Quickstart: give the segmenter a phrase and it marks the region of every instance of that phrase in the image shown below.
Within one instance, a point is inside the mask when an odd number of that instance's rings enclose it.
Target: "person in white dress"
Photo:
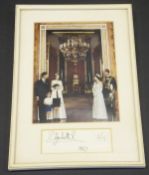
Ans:
[[[94,82],[92,90],[93,94],[93,110],[92,108],[93,115],[93,119],[98,120],[107,120],[108,118],[106,109],[103,95],[102,91],[103,87],[101,76],[99,74],[96,74],[95,78],[94,76]]]
[[[67,117],[66,115],[66,111],[63,97],[63,84],[61,80],[59,78],[59,74],[56,73],[55,75],[55,79],[51,81],[52,99],[53,98],[58,98],[56,97],[60,98],[60,107],[54,107],[53,110],[53,115],[54,119],[60,119],[61,123],[62,122],[66,121]]]

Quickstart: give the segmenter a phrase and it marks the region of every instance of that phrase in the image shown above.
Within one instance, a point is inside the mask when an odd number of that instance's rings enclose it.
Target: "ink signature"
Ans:
[[[60,143],[73,142],[82,143],[85,141],[77,139],[76,136],[76,132],[74,131],[66,131],[58,132],[60,131],[55,131],[51,133],[50,132],[49,136],[48,136],[46,141],[49,143],[53,143],[51,144],[56,145]]]
[[[94,138],[88,138],[83,136],[79,137],[78,134],[78,132],[71,130],[67,130],[69,131],[53,131],[48,134],[46,138],[46,143],[51,145],[52,146],[62,146],[61,144],[68,144],[74,146],[74,149],[76,149],[81,152],[88,152],[89,150],[94,148],[94,144],[95,145],[101,144],[102,145],[106,143],[107,142],[106,135],[103,133],[101,132],[100,134],[99,132],[95,133]]]

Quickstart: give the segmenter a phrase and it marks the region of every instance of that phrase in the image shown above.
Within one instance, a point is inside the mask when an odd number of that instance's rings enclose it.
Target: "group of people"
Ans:
[[[110,75],[110,71],[109,69],[105,69],[105,70],[102,78],[99,74],[96,74],[94,78],[94,82],[92,90],[93,94],[93,111],[92,109],[93,115],[93,119],[98,120],[107,120],[111,121],[115,119],[116,115],[116,96],[117,86],[116,81],[114,77]]]
[[[35,92],[36,102],[38,103],[39,115],[39,119],[41,123],[47,122],[49,119],[49,121],[58,120],[61,122],[65,122],[67,118],[65,106],[63,96],[63,84],[62,82],[59,78],[59,74],[55,73],[55,79],[51,81],[50,87],[48,82],[47,81],[48,76],[46,72],[42,72],[40,80],[39,79],[36,83],[35,81]],[[114,77],[110,75],[110,73],[109,69],[105,69],[103,76],[101,78],[100,74],[96,74],[94,78],[94,81],[92,89],[93,97],[92,118],[95,120],[107,120],[112,121],[114,118],[116,114],[115,106],[116,96],[116,92],[117,88],[116,81]]]
[[[35,83],[35,92],[36,100],[38,104],[39,114],[39,119],[42,124],[48,120],[52,121],[53,119],[58,120],[62,121],[63,123],[66,119],[66,112],[64,104],[63,93],[63,84],[61,80],[60,81],[59,76],[56,72],[55,77],[55,79],[51,81],[51,84],[49,88],[49,84],[47,81],[47,73],[45,72],[44,71],[41,75],[41,79],[36,82]]]

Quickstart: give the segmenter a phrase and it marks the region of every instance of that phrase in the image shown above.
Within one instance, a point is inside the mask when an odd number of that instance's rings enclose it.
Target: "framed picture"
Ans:
[[[15,39],[12,107],[12,111],[8,170],[31,169],[67,168],[122,167],[145,167],[144,151],[139,102],[134,41],[132,14],[132,9],[131,5],[99,5],[16,5],[16,12]]]

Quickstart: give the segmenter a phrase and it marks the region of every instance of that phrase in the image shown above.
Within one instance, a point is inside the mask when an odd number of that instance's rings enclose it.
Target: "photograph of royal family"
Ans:
[[[34,89],[33,108],[33,123],[45,123],[62,122],[66,123],[75,122],[103,122],[118,121],[120,120],[119,113],[119,106],[117,84],[117,71],[114,38],[114,27],[112,22],[102,22],[99,24],[101,28],[80,29],[77,24],[76,29],[71,29],[71,24],[69,24],[65,30],[59,29],[55,29],[51,30],[48,23],[36,23],[34,27],[35,30],[34,45],[35,50],[34,55],[34,70],[33,85]]]
[[[64,86],[62,81],[58,73],[55,73],[55,78],[49,82],[48,81],[48,76],[47,72],[42,72],[41,75],[40,79],[35,82],[34,89],[35,99],[38,110],[38,123],[64,122],[74,122],[72,121],[78,122],[83,121],[81,122],[94,121],[113,121],[117,120],[117,85],[115,77],[112,76],[109,69],[105,69],[102,75],[101,76],[98,72],[94,75],[91,90],[89,107],[86,109],[86,113],[80,112],[84,110],[80,108],[81,104],[82,103],[86,103],[84,102],[79,100],[79,99],[81,95],[73,94],[74,100],[72,97],[71,101],[65,103],[65,99]],[[71,109],[75,108],[74,112],[67,114],[67,105],[69,109],[70,104],[76,103],[78,107],[72,105]],[[79,111],[81,114],[80,118],[84,118],[80,121],[78,117],[75,121],[71,118],[74,114],[75,112],[77,116],[77,111],[79,117]],[[90,115],[90,120],[87,120],[85,114],[89,113]]]

